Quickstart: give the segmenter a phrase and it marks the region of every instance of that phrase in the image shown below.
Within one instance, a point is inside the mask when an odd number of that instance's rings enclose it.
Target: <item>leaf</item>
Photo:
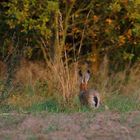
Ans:
[[[58,2],[50,1],[48,1],[48,10],[53,11],[57,11],[59,8]]]
[[[108,25],[112,24],[112,19],[108,18],[106,19],[106,23],[110,24]]]
[[[123,57],[124,60],[132,60],[133,59],[134,55],[135,54],[131,53],[124,52]]]
[[[119,45],[123,45],[124,44],[126,39],[124,35],[120,35],[119,38]]]
[[[121,6],[120,3],[116,2],[114,4],[113,2],[110,6],[111,10],[114,12],[119,12],[121,10]]]
[[[94,15],[93,18],[94,22],[98,22],[99,20],[99,16]]]
[[[130,39],[132,35],[132,30],[130,28],[126,33],[127,38]]]

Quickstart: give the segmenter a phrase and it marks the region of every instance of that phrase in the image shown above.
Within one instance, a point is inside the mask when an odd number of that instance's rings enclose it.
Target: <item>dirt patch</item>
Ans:
[[[135,112],[131,112],[126,114],[120,114],[115,112],[111,112],[107,111],[109,112],[95,113],[84,113],[62,114],[64,113],[55,114],[45,113],[25,115],[21,114],[10,114],[6,116],[2,115],[0,115],[1,122],[0,123],[0,139],[5,140],[5,139],[16,140],[76,140],[74,139],[81,140],[135,140],[139,140],[140,138],[140,113],[139,111]]]

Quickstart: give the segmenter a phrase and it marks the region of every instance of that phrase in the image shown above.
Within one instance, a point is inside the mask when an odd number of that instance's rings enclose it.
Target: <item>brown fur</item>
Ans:
[[[82,79],[80,85],[80,90],[79,99],[82,105],[90,106],[91,107],[97,107],[98,108],[100,104],[100,97],[98,91],[97,91],[93,89],[88,89],[88,84],[87,83],[89,79],[85,79],[88,77],[84,76],[80,78]],[[95,99],[97,99],[97,104],[95,100]],[[97,106],[94,105],[98,104],[97,105]]]

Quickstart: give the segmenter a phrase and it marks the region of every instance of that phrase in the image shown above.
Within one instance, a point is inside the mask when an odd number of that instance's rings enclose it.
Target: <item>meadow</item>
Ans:
[[[1,106],[1,112],[5,112],[13,110],[29,112],[38,112],[42,111],[53,112],[83,112],[92,111],[87,107],[81,106],[78,98],[79,92],[79,77],[78,72],[79,68],[78,63],[75,64],[70,67],[66,66],[65,68],[63,61],[55,64],[48,63],[47,67],[41,62],[33,62],[25,60],[22,60],[20,66],[16,69],[15,75],[9,97],[2,101]],[[140,93],[139,95],[140,89],[139,85],[140,83],[139,77],[140,79],[139,65],[133,66],[131,69],[122,71],[117,73],[108,74],[108,66],[106,57],[101,68],[97,75],[92,75],[89,84],[89,88],[93,87],[99,91],[101,98],[102,103],[99,109],[94,111],[103,111],[108,110],[122,112],[127,112],[136,110],[140,110]],[[4,79],[6,76],[6,67],[1,62],[1,85],[0,83],[1,90],[6,90],[4,87]],[[85,66],[81,67],[83,69],[85,69]]]
[[[139,11],[140,0],[105,0],[89,0],[85,1],[77,0],[10,0],[1,0],[0,5],[0,94],[0,140],[75,140],[76,137],[79,140],[138,140],[140,139],[140,61],[140,9]],[[90,71],[90,79],[88,84],[88,88],[94,88],[99,92],[101,100],[101,105],[97,108],[92,108],[81,105],[79,100],[80,84],[79,70],[85,72]]]

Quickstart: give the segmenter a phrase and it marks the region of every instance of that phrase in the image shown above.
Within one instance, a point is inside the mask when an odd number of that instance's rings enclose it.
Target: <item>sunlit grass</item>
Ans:
[[[131,96],[130,98],[130,96],[118,95],[111,95],[113,96],[107,99],[106,100],[106,104],[109,108],[111,111],[126,112],[138,110],[140,110],[140,106],[139,102],[135,96]]]
[[[131,68],[129,75],[126,75],[126,71],[118,72],[120,73],[115,73],[109,76],[108,73],[107,61],[105,59],[103,67],[97,76],[91,76],[89,88],[96,87],[100,94],[102,101],[102,105],[97,109],[91,109],[85,106],[81,106],[79,100],[78,96],[79,92],[78,73],[77,65],[71,67],[67,66],[66,68],[62,61],[59,66],[59,63],[49,64],[49,70],[47,69],[39,63],[39,64],[24,61],[21,68],[17,69],[17,75],[15,76],[14,87],[8,98],[1,104],[0,108],[0,112],[9,112],[15,110],[19,111],[32,112],[40,112],[42,111],[59,113],[60,112],[68,113],[73,112],[101,112],[106,110],[122,112],[127,112],[135,110],[140,110],[140,104],[139,106],[140,98],[140,87],[139,89],[140,82],[139,78],[140,78],[139,68]],[[0,87],[2,87],[2,84],[0,84]],[[61,69],[61,74],[60,72]]]

